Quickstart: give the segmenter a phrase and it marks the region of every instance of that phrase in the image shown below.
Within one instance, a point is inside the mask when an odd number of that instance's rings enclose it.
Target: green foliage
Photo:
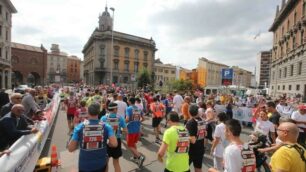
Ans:
[[[182,80],[176,80],[171,83],[173,84],[171,84],[173,89],[178,91],[182,91],[191,90],[192,88],[192,82],[189,80],[184,80],[180,79]]]
[[[152,77],[148,70],[146,69],[141,70],[138,74],[137,80],[138,86],[138,87],[142,87],[141,88],[147,85],[150,85],[151,83],[151,77]]]

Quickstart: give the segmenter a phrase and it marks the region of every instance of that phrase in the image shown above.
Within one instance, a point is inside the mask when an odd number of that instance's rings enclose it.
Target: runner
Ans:
[[[240,140],[241,127],[240,122],[237,120],[231,119],[225,122],[225,134],[226,138],[230,141],[230,145],[229,145],[225,148],[224,157],[224,172],[255,172],[256,168],[256,161],[254,153],[246,143],[245,145],[241,139]],[[217,170],[213,168],[209,168],[209,172],[215,172],[219,170]]]
[[[153,103],[151,103],[150,108],[150,109],[152,113],[152,127],[154,128],[155,136],[155,143],[160,143],[161,139],[159,137],[160,132],[161,134],[160,125],[160,124],[163,118],[165,111],[165,106],[161,103],[158,100],[158,96],[157,96],[153,98]]]
[[[71,91],[69,94],[69,96],[65,101],[65,103],[67,107],[67,118],[68,128],[69,130],[68,135],[70,135],[72,131],[74,126],[73,122],[74,116],[76,112],[78,103],[78,101],[74,94],[75,93]]]
[[[177,172],[181,171],[185,172],[189,172],[189,158],[188,154],[189,144],[189,135],[187,129],[179,124],[179,115],[175,112],[173,111],[168,114],[169,115],[168,120],[168,124],[170,128],[166,130],[163,137],[163,141],[161,145],[157,154],[159,162],[163,162],[163,158],[167,152],[167,157],[165,169],[164,171],[167,172]]]
[[[107,168],[107,163],[108,159],[107,152],[107,140],[110,147],[117,147],[117,141],[111,126],[105,123],[101,122],[98,118],[98,114],[100,111],[100,105],[93,102],[88,108],[89,115],[88,120],[86,120],[77,126],[74,130],[73,134],[72,139],[69,144],[68,147],[69,152],[73,152],[80,147],[79,160],[78,164],[79,172],[89,172],[87,171],[96,172],[105,172]]]
[[[116,136],[118,145],[114,148],[107,146],[107,150],[108,156],[113,158],[113,164],[115,171],[116,172],[121,172],[121,168],[120,166],[119,159],[122,155],[121,140],[121,133],[122,129],[125,133],[127,131],[126,129],[126,125],[125,121],[123,117],[117,114],[117,111],[118,107],[116,103],[111,103],[108,105],[108,109],[109,113],[101,118],[102,121],[108,123],[113,129]]]
[[[77,110],[74,117],[74,127],[76,127],[79,123],[84,122],[84,120],[88,118],[88,108],[86,106],[86,101],[81,101],[80,104],[81,107],[78,109]]]
[[[184,102],[181,109],[181,113],[182,113],[184,120],[184,126],[187,122],[191,117],[189,113],[189,107],[191,100],[189,96],[187,96],[184,98]]]
[[[189,108],[189,112],[192,118],[186,123],[186,127],[188,130],[190,136],[190,140],[189,159],[189,164],[193,163],[194,168],[196,172],[201,172],[202,170],[202,163],[205,149],[204,148],[204,140],[206,133],[206,122],[199,117],[198,112],[198,107],[195,105],[191,105]]]
[[[137,147],[136,144],[138,141],[140,136],[140,132],[141,122],[144,121],[143,115],[139,109],[135,106],[135,99],[136,98],[132,97],[129,100],[129,104],[131,105],[127,108],[126,113],[126,119],[128,132],[126,140],[127,140],[127,145],[133,155],[134,156],[130,158],[130,160],[136,162],[140,168],[142,166],[145,159],[145,156],[141,154],[137,151]]]

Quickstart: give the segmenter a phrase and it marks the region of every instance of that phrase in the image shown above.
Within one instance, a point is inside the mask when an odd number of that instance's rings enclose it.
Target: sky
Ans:
[[[106,3],[108,7],[114,7],[114,30],[142,37],[154,39],[157,47],[156,58],[160,58],[163,63],[169,63],[190,69],[197,67],[198,59],[202,57],[231,66],[235,65],[254,72],[257,54],[261,51],[270,50],[272,46],[272,33],[268,31],[273,22],[276,10],[276,6],[280,4],[282,0],[106,0],[55,0],[11,0],[18,12],[13,14],[12,35],[12,41],[35,46],[40,46],[42,43],[49,51],[52,43],[59,44],[61,50],[71,55],[75,55],[83,59],[82,49],[85,44],[96,27],[98,27],[98,16],[104,11]]]

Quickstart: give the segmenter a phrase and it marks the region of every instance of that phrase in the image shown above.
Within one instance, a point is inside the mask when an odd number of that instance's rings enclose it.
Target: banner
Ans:
[[[36,164],[40,156],[42,150],[48,137],[51,128],[54,122],[54,120],[58,112],[59,105],[60,101],[59,94],[56,92],[51,102],[47,106],[46,110],[44,113],[44,117],[48,120],[41,121],[34,126],[39,129],[39,132],[35,134],[31,134],[23,136],[14,143],[9,149],[11,152],[10,156],[5,155],[0,158],[0,164],[1,172],[33,172]]]
[[[252,108],[244,107],[236,107],[234,108],[233,109],[233,119],[235,119],[241,121],[248,122],[252,122]]]

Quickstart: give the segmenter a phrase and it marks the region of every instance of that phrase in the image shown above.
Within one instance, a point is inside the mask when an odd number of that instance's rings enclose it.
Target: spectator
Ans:
[[[123,96],[121,94],[117,95],[119,94],[114,94],[113,97],[115,101],[113,102],[116,103],[118,105],[117,114],[124,118],[125,120],[126,114],[127,105],[123,100]]]
[[[9,101],[9,95],[5,92],[5,88],[2,88],[0,91],[0,98],[1,96],[0,103],[0,108],[4,105],[8,103]]]
[[[173,110],[179,114],[181,113],[181,107],[184,102],[184,100],[181,95],[177,92],[175,90],[174,94],[175,92],[175,95],[173,99]]]
[[[32,133],[36,133],[38,130],[35,128],[30,128],[27,123],[26,120],[22,114],[24,113],[24,109],[23,105],[19,104],[15,104],[12,108],[11,112],[7,114],[2,118],[0,120],[0,150],[3,150],[10,146],[23,135],[27,135]]]
[[[299,130],[296,124],[295,124],[288,122],[283,122],[285,123],[281,123],[277,130],[278,135],[281,140],[287,145],[280,148],[275,152],[271,158],[271,162],[270,163],[272,171],[279,172],[305,172],[306,170],[306,161],[305,159],[306,155],[306,151],[304,147],[298,144],[297,143],[297,139],[299,134]]]
[[[269,118],[269,122],[270,121],[274,124],[275,128],[277,128],[279,124],[279,120],[281,116],[280,115],[278,111],[276,110],[276,106],[274,102],[267,102],[266,107],[267,105],[267,110],[269,114],[268,113]]]
[[[228,140],[229,140],[231,144],[226,147],[224,153],[224,172],[230,172],[249,171],[255,171],[256,165],[255,157],[253,151],[251,150],[250,149],[248,145],[243,143],[244,142],[240,139],[241,127],[240,122],[237,120],[232,119],[225,122],[225,135],[227,139]],[[215,172],[219,170],[217,170],[213,168],[209,168],[209,172]]]
[[[296,123],[299,129],[299,133],[298,142],[300,144],[305,144],[306,132],[306,105],[300,105],[299,108],[299,110],[294,112],[291,117]]]
[[[214,134],[214,139],[211,148],[211,155],[213,155],[214,168],[220,171],[222,171],[223,167],[223,157],[224,149],[228,144],[225,138],[225,122],[227,119],[225,112],[222,112],[218,114],[218,118],[220,123],[217,125]]]
[[[2,117],[11,111],[11,107],[12,108],[14,104],[20,104],[22,99],[22,95],[19,93],[13,93],[10,98],[10,102],[6,104],[3,106],[2,107],[0,113],[0,118]]]
[[[28,93],[26,93],[22,100],[22,104],[24,107],[25,115],[30,118],[37,117],[35,116],[41,114],[42,111],[40,111],[40,107],[39,106],[35,101],[36,90],[34,89],[30,89]],[[42,119],[37,119],[40,120]]]
[[[265,111],[261,111],[259,115],[260,115],[260,118],[257,120],[255,128],[255,131],[257,131],[267,136],[267,138],[270,142],[271,143],[275,143],[275,127],[272,122],[271,123],[268,119],[267,113]],[[270,138],[269,136],[271,136],[271,140]]]
[[[188,110],[189,108],[190,102],[191,100],[189,96],[187,96],[184,98],[184,102],[181,109],[181,112],[183,116],[184,120],[184,126],[187,122],[191,117]]]

